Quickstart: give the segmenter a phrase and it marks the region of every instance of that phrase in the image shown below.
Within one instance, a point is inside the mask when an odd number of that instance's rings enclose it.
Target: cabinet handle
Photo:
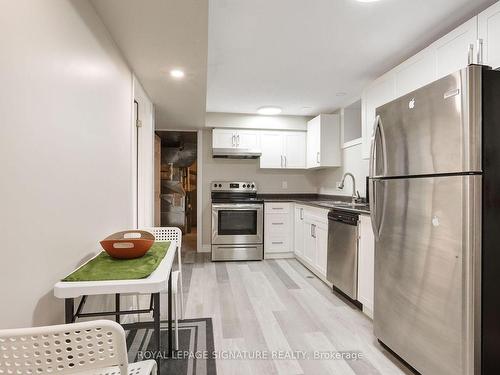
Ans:
[[[283,244],[283,241],[278,241],[280,242],[272,242],[272,244]]]
[[[477,52],[477,63],[481,65],[483,64],[483,45],[484,47],[483,39],[479,38],[481,39],[478,39],[477,44],[478,51]]]
[[[282,157],[284,158],[284,165],[286,169],[287,167],[287,159],[286,155]]]
[[[300,208],[300,220],[303,220],[304,219],[303,214],[303,208]]]
[[[273,210],[283,210],[283,207],[272,207]]]
[[[468,55],[468,64],[470,65],[474,63],[474,44],[471,43],[469,46]]]
[[[317,152],[317,156],[316,160],[319,165],[320,163],[320,152]]]
[[[237,146],[241,145],[240,144],[240,136],[238,133],[237,138]]]
[[[281,162],[281,168],[283,168],[283,157],[281,154],[280,158]]]
[[[314,224],[312,224],[312,237],[315,238],[316,238],[316,225]]]
[[[232,147],[236,147],[236,137],[234,133],[232,136]]]
[[[280,223],[272,223],[272,225],[284,225],[284,223],[282,222]]]

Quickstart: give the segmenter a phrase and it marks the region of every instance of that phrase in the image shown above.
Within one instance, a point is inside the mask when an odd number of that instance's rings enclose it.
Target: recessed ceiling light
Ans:
[[[277,115],[281,113],[282,111],[282,109],[278,107],[265,106],[267,107],[262,107],[257,110],[257,113],[261,115]]]
[[[356,0],[359,2],[367,2],[365,3],[371,2],[375,2],[380,0]]]
[[[171,77],[179,79],[184,77],[185,75],[184,71],[183,71],[179,69],[174,69],[170,71],[170,73]]]

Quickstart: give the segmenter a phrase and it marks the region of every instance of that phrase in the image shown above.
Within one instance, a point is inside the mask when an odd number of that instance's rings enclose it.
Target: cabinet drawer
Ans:
[[[265,203],[265,213],[268,214],[287,214],[291,211],[290,210],[291,203],[287,202],[275,202],[271,203]]]
[[[290,219],[288,214],[273,214],[265,216],[265,229],[269,234],[273,234],[288,235],[290,232]]]
[[[288,237],[289,236],[271,235],[266,238],[265,247],[266,252],[287,252],[291,251],[290,245]]]

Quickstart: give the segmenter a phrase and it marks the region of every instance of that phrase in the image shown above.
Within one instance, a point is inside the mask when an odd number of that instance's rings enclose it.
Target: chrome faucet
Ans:
[[[349,176],[352,178],[353,185],[352,200],[352,204],[355,204],[358,197],[359,193],[357,193],[356,187],[355,178],[353,174],[347,172],[347,173],[344,174],[341,182],[339,186],[338,185],[339,189],[343,189],[344,187],[346,177]]]

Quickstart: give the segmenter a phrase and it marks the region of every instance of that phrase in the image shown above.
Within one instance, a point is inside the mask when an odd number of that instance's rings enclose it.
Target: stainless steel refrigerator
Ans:
[[[372,223],[376,241],[375,259],[374,332],[379,341],[423,375],[455,375],[500,374],[500,73],[481,66],[472,65],[378,108],[372,143],[370,166],[370,191]]]

